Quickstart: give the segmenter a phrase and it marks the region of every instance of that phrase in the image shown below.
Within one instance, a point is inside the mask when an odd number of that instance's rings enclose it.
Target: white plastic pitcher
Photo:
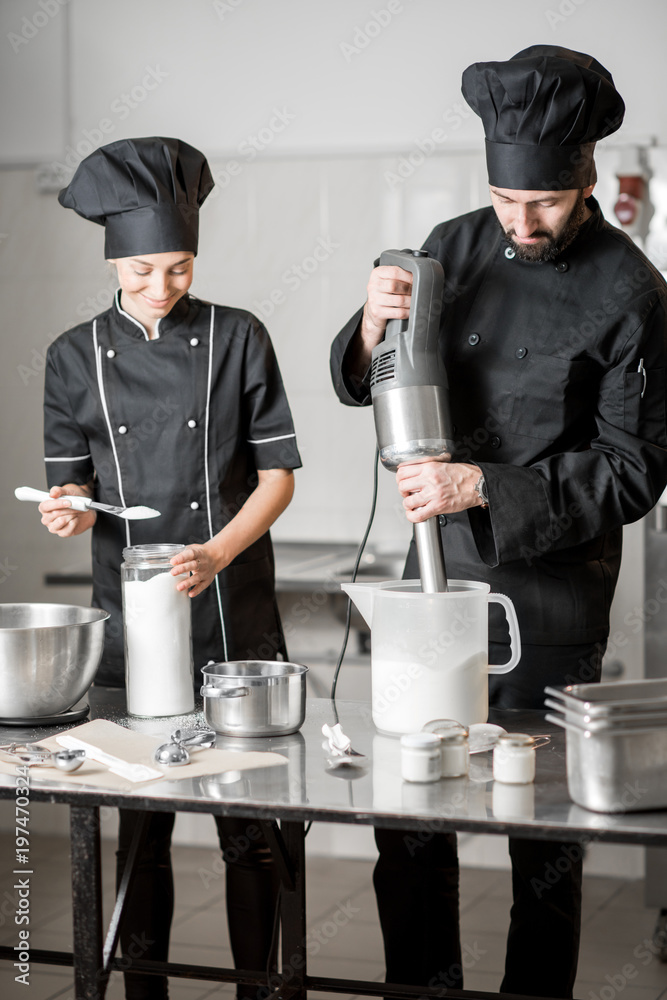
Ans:
[[[450,579],[447,593],[422,594],[420,581],[391,580],[378,583],[345,583],[341,585],[371,628],[372,711],[373,722],[379,731],[390,734],[418,732],[427,721],[440,718],[454,719],[466,725],[486,722],[488,715],[488,673],[506,674],[518,664],[521,654],[519,628],[513,603],[506,595],[491,593],[488,583]],[[492,601],[504,606],[509,626],[511,657],[505,665],[488,664],[488,605]]]

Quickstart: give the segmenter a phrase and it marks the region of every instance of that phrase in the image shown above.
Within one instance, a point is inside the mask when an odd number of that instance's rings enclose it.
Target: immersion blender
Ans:
[[[428,256],[428,251],[390,250],[381,253],[380,265],[395,265],[413,273],[410,313],[408,320],[388,320],[384,340],[373,349],[370,379],[371,394],[380,459],[384,467],[395,473],[400,465],[431,461],[450,461],[454,446],[449,406],[448,380],[438,345],[444,281],[444,272],[440,262]],[[413,525],[423,594],[448,591],[444,554],[438,516]]]

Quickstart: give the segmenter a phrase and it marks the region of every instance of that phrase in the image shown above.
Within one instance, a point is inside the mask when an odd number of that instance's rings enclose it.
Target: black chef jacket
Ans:
[[[609,610],[620,566],[622,525],[637,520],[653,507],[667,482],[667,444],[665,378],[667,342],[667,287],[660,274],[627,236],[606,222],[594,198],[586,202],[593,213],[556,261],[540,263],[522,261],[508,246],[492,208],[481,209],[435,227],[423,247],[443,264],[445,278],[440,343],[449,378],[456,448],[452,460],[478,464],[485,475],[490,509],[475,508],[446,517],[443,539],[449,577],[489,582],[492,591],[508,593],[516,606],[523,642],[539,644],[578,644],[603,640],[609,632]],[[355,385],[343,373],[344,355],[360,321],[361,311],[350,320],[333,343],[331,362],[335,390],[344,404],[363,405],[370,402],[368,381]],[[506,642],[507,631],[500,614],[492,607],[490,639]],[[413,545],[406,575],[419,576]]]
[[[290,411],[270,339],[263,325],[251,314],[184,296],[158,324],[155,339],[149,340],[143,325],[122,310],[118,292],[112,308],[61,336],[49,347],[45,378],[45,455],[48,486],[94,481],[94,500],[123,506],[146,505],[161,511],[161,517],[133,522],[100,513],[92,532],[93,604],[110,612],[98,683],[123,684],[124,669],[120,568],[124,546],[148,543],[204,543],[231,521],[257,483],[257,469],[296,468],[301,465]],[[268,532],[239,555],[192,604],[195,668],[215,659],[272,658],[284,645],[275,601],[273,552]]]

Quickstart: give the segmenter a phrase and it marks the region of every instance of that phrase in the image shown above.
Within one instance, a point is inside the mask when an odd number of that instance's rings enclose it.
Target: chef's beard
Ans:
[[[534,262],[546,262],[556,259],[563,251],[576,237],[585,215],[586,209],[583,190],[580,190],[574,206],[568,218],[558,232],[536,230],[532,235],[544,239],[538,244],[527,245],[518,243],[512,238],[515,234],[514,230],[503,231],[505,238],[517,257],[523,260]]]

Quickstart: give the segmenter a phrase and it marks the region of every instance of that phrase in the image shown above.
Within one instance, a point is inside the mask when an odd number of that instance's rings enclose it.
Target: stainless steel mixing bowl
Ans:
[[[104,641],[104,622],[110,617],[107,612],[99,609],[58,604],[38,603],[0,604],[0,719],[43,718],[66,711],[82,697],[91,685],[101,659]]]

